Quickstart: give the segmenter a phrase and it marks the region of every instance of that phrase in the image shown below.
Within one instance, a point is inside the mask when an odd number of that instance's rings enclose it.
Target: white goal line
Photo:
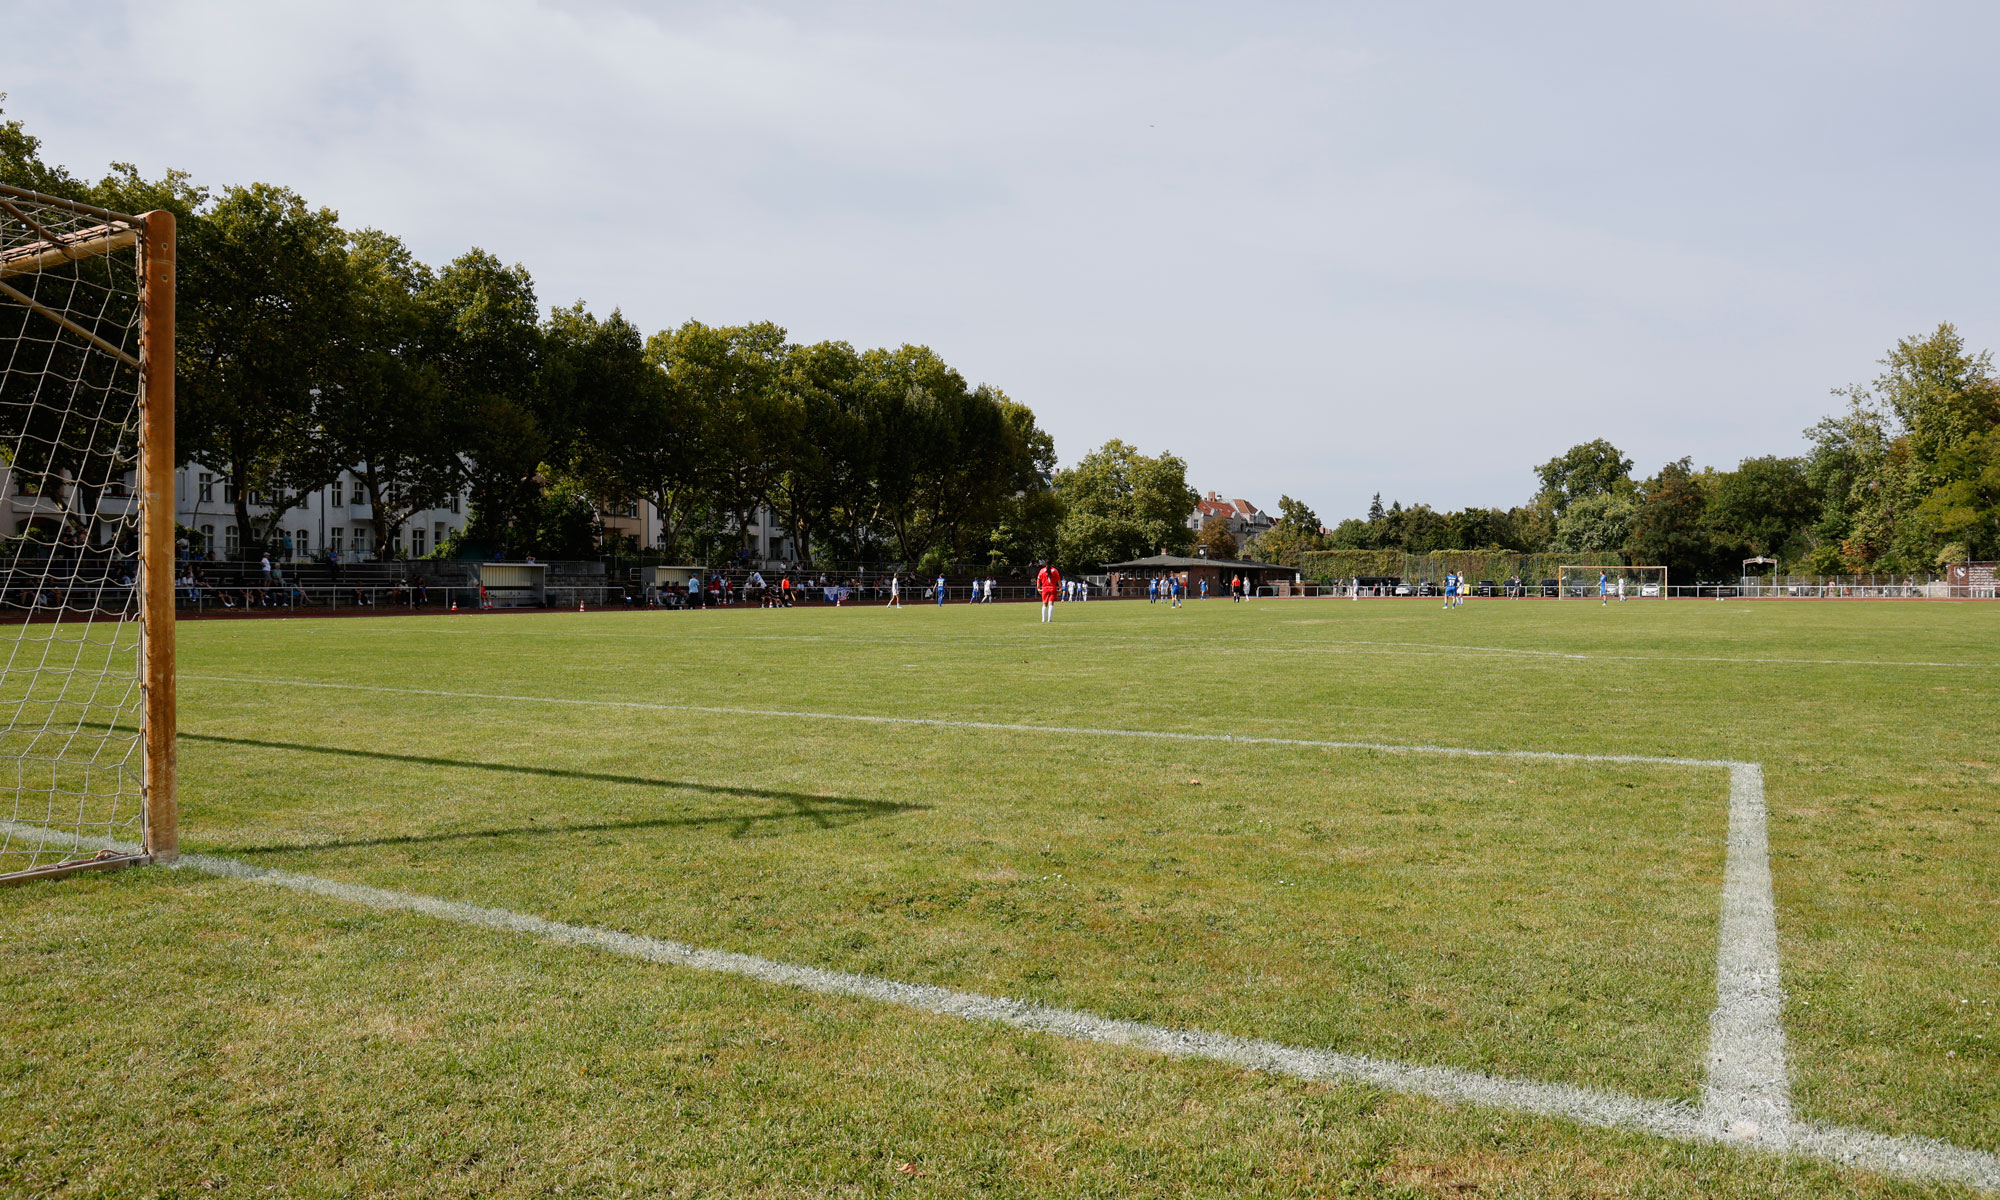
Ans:
[[[530,914],[265,868],[218,856],[182,854],[170,868],[282,888],[388,912],[400,912],[683,968],[732,975],[779,987],[884,1003],[931,1015],[1006,1025],[1028,1032],[1182,1058],[1202,1059],[1306,1081],[1356,1083],[1394,1093],[1568,1120],[1592,1127],[1635,1130],[1678,1141],[1730,1145],[1768,1153],[1804,1155],[1894,1176],[2000,1190],[2000,1157],[1921,1137],[1895,1137],[1852,1128],[1798,1122],[1748,1135],[1727,1115],[1677,1102],[1651,1100],[1610,1092],[1282,1044],[1209,1031],[1178,1029],[964,991],[837,971],[538,917]],[[133,849],[110,839],[63,836],[81,849]]]

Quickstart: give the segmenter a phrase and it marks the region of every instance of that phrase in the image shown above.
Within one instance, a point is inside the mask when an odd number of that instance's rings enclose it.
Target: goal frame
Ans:
[[[1595,564],[1581,563],[1558,565],[1556,577],[1556,599],[1568,599],[1567,580],[1569,572],[1598,572],[1613,576],[1639,571],[1657,572],[1659,577],[1659,599],[1669,598],[1669,573],[1666,565],[1650,564]],[[1628,594],[1627,599],[1652,598]]]
[[[139,618],[141,842],[136,852],[121,846],[107,847],[94,854],[0,876],[0,884],[15,884],[85,871],[173,861],[178,856],[177,713],[175,634],[175,296],[177,277],[177,215],[160,209],[135,216],[0,183],[0,210],[42,235],[42,240],[0,259],[0,304],[19,304],[104,353],[137,368],[138,441],[135,491],[140,503],[137,589]],[[137,296],[140,309],[138,359],[8,284],[6,279],[137,248]],[[42,227],[16,201],[33,208],[62,210],[103,221],[102,225],[65,238]]]

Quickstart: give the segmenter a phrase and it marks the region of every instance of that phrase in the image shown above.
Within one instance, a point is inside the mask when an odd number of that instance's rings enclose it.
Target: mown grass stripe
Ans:
[[[1729,769],[1741,765],[1734,760],[1640,755],[1455,747],[1434,745],[1361,742],[1231,734],[1048,725],[829,712],[462,691],[288,679],[210,675],[182,675],[182,681],[311,688],[461,699],[788,719],[899,725],[1078,736],[1259,745],[1387,753]]]

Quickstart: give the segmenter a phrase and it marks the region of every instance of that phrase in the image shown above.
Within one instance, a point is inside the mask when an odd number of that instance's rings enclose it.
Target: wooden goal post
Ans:
[[[0,661],[0,686],[12,715],[0,715],[0,762],[11,787],[0,785],[0,884],[175,858],[178,851],[175,641],[175,357],[176,215],[164,210],[133,216],[0,183],[0,473],[19,502],[0,521],[0,631],[12,653]]]

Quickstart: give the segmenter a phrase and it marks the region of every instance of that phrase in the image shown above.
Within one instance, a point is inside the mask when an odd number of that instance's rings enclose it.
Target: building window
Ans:
[[[328,488],[328,503],[333,506],[344,506],[344,487],[341,481],[336,481]]]
[[[215,541],[215,528],[213,524],[205,524],[200,527],[201,543],[199,549],[205,553],[213,553]]]
[[[358,557],[367,553],[368,547],[368,528],[358,526],[353,529],[352,541],[354,554]]]
[[[229,525],[224,527],[225,549],[225,557],[233,559],[239,554],[241,547],[241,541],[238,528],[234,525]]]
[[[331,526],[327,532],[328,539],[327,546],[328,551],[333,554],[342,553],[344,532],[343,527],[339,526]]]
[[[455,491],[451,497],[450,510],[453,514],[460,514],[462,499],[460,492]]]
[[[213,502],[213,494],[214,476],[209,473],[200,473],[198,481],[198,501],[204,503]]]
[[[350,497],[350,505],[361,506],[367,504],[364,480],[354,478],[351,482]]]
[[[435,522],[433,528],[433,546],[440,548],[444,545],[447,539],[447,525],[443,522]]]
[[[421,526],[417,526],[410,531],[412,557],[421,558],[426,556],[426,530]]]
[[[232,481],[224,480],[222,491],[222,502],[226,504],[234,504],[236,500],[236,487]]]
[[[398,556],[402,555],[404,548],[404,531],[399,527],[394,532],[392,538],[392,551],[394,555]]]
[[[304,556],[309,554],[311,549],[310,531],[306,529],[300,529],[295,533],[294,550],[297,555]]]

